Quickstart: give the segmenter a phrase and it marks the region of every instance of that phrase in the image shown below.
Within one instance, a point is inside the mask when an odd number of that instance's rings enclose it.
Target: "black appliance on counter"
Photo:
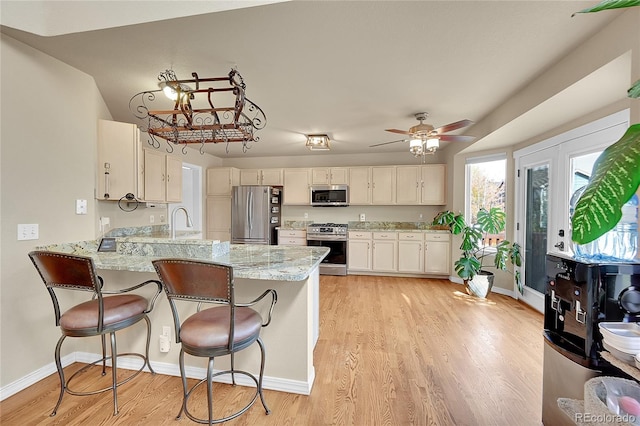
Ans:
[[[626,374],[603,359],[599,354],[603,350],[602,337],[598,328],[599,322],[636,321],[640,320],[640,263],[600,263],[581,260],[564,255],[546,254],[546,288],[545,295],[544,328],[543,396],[542,419],[545,426],[574,425],[570,418],[558,408],[557,399],[561,397],[566,398],[583,399],[585,382],[591,378],[602,375],[629,378]]]

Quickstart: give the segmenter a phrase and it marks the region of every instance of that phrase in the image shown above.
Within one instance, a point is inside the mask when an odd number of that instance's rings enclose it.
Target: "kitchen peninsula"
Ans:
[[[319,281],[318,266],[329,250],[321,247],[253,245],[241,245],[209,240],[165,238],[163,232],[144,235],[129,230],[116,235],[117,250],[113,252],[98,252],[99,241],[88,241],[47,245],[38,249],[76,254],[91,257],[107,288],[116,289],[157,277],[151,262],[158,258],[184,258],[217,262],[233,266],[237,302],[247,302],[254,299],[267,289],[272,288],[278,292],[278,301],[275,307],[271,324],[263,330],[262,337],[267,351],[263,388],[309,395],[314,381],[313,351],[319,335]],[[173,319],[165,296],[161,296],[150,315],[152,325],[152,344],[162,333],[162,327],[170,324],[172,332],[172,347],[168,353],[160,353],[157,343],[151,345],[150,358],[156,372],[179,376],[178,363],[179,348],[173,335]],[[259,351],[256,345],[236,355],[236,367],[257,373],[259,366]],[[144,333],[133,336],[123,333],[118,346],[139,350],[144,347]],[[205,363],[198,359],[186,357],[187,376],[202,378],[205,374]],[[220,370],[228,368],[228,358],[216,359],[215,369]],[[98,341],[83,349],[90,354],[99,354]],[[125,369],[127,364],[119,362]]]

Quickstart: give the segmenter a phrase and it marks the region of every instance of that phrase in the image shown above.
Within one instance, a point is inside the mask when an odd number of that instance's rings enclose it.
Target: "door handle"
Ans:
[[[554,245],[554,247],[559,249],[560,251],[564,251],[564,242],[562,241]]]

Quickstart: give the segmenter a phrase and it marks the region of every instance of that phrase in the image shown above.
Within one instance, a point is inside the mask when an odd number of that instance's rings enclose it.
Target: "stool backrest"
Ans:
[[[171,306],[176,330],[176,341],[179,342],[180,322],[179,312],[175,304],[175,300],[182,300],[195,302],[216,303],[224,304],[230,306],[230,341],[233,341],[235,310],[233,271],[231,266],[209,262],[180,259],[160,259],[152,262],[159,277]]]
[[[59,303],[53,289],[60,288],[71,290],[78,290],[91,291],[95,293],[99,301],[99,322],[98,329],[102,330],[103,311],[102,292],[102,279],[97,275],[92,258],[64,253],[44,251],[33,251],[28,254],[48,290],[53,302],[56,320],[56,325],[59,325],[60,315],[60,310]]]

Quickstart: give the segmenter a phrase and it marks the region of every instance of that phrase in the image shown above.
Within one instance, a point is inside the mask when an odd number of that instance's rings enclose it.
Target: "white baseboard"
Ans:
[[[514,291],[498,287],[493,286],[491,290],[492,293],[496,293],[512,297],[512,298],[516,298],[515,295]],[[462,285],[464,284],[464,282],[461,278],[453,276],[449,276],[449,281]]]
[[[300,381],[267,376],[263,376],[263,389],[306,395],[310,394],[315,377],[315,369],[313,369],[307,381]],[[52,374],[58,374],[54,361],[33,372],[7,385],[0,388],[0,401],[5,399],[25,389]],[[83,352],[74,352],[61,359],[62,366],[65,367],[75,362],[90,363],[100,359],[101,355]],[[151,362],[152,367],[157,374],[161,374],[180,377],[179,365],[175,364],[159,362]],[[118,368],[137,370],[142,366],[142,360],[138,357],[123,357],[118,359]],[[206,368],[186,366],[186,377],[200,379],[206,377]],[[236,375],[236,384],[244,386],[256,386],[250,378],[243,375]],[[214,378],[214,382],[231,383],[231,376],[224,375]],[[150,371],[146,367],[144,371]]]

